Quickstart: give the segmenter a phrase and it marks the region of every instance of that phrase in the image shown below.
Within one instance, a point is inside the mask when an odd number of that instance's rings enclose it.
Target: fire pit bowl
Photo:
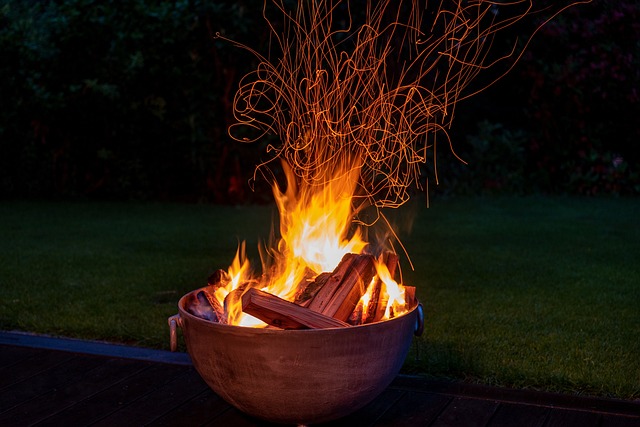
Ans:
[[[183,296],[178,303],[179,314],[169,318],[172,351],[176,349],[176,325],[182,329],[188,352],[197,371],[205,381],[218,395],[245,413],[269,422],[307,424],[324,422],[340,418],[359,409],[377,397],[391,382],[398,373],[408,352],[413,335],[421,334],[423,322],[422,306],[418,303],[407,313],[390,320],[358,326],[326,329],[286,330],[241,327],[216,323],[199,318],[186,311],[185,304],[199,289]]]

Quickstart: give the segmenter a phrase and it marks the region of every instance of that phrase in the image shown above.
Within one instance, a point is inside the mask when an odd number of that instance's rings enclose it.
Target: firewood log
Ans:
[[[218,314],[215,310],[210,304],[204,291],[199,291],[196,295],[191,298],[186,302],[185,309],[190,313],[195,316],[209,321],[216,322],[220,322],[221,319],[219,318]],[[222,318],[222,323],[224,323],[224,318]]]
[[[383,293],[382,290],[383,284],[381,279],[376,278],[375,288],[374,288],[367,312],[367,316],[364,323],[369,323],[381,320],[385,313],[388,300],[388,296]],[[382,260],[386,266],[391,278],[394,279],[395,273],[397,269],[399,259],[397,255],[390,252],[385,252]]]
[[[295,303],[302,306],[308,306],[313,298],[327,282],[332,273],[324,272],[316,276],[315,279],[305,284],[301,284],[301,286],[295,297],[294,302]]]
[[[258,318],[271,325],[284,329],[291,329],[312,328],[319,329],[350,326],[348,324],[328,316],[316,312],[255,288],[251,288],[245,292],[242,298],[242,310],[246,313]]]
[[[216,316],[218,323],[226,324],[227,322],[222,304],[218,301],[214,293],[213,294],[213,289],[209,289],[209,286],[201,291],[204,295],[209,305],[210,305]]]
[[[209,286],[216,288],[219,286],[225,286],[231,280],[228,274],[225,270],[218,269],[209,276],[207,280]]]
[[[405,303],[406,309],[410,309],[415,305],[416,297],[416,288],[412,286],[404,286],[405,292]]]
[[[315,296],[309,305],[310,309],[328,316],[331,316],[342,321],[346,321],[355,308],[359,300],[375,274],[375,268],[373,256],[365,254],[361,255],[347,254],[332,273],[327,282]]]
[[[230,317],[231,307],[237,307],[238,304],[241,304],[241,298],[244,293],[247,290],[248,282],[240,285],[235,289],[233,290],[225,297],[223,306],[224,312],[225,317],[228,321]]]
[[[363,315],[364,305],[362,300],[360,300],[346,322],[353,326],[359,325],[363,323]]]

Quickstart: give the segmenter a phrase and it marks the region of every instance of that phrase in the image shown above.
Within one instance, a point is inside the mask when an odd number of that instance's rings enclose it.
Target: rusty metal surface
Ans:
[[[402,316],[383,322],[345,328],[302,330],[278,330],[224,325],[204,320],[192,315],[185,310],[186,295],[179,300],[177,323],[181,327],[188,351],[197,371],[211,388],[228,402],[250,415],[272,422],[306,424],[323,422],[339,418],[355,411],[370,402],[388,386],[400,370],[409,349],[413,335],[420,325],[418,305]]]

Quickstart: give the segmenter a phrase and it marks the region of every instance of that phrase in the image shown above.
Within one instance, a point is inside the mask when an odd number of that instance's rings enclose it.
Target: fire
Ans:
[[[251,275],[251,267],[245,253],[245,242],[241,243],[225,278],[215,290],[215,297],[225,309],[227,323],[241,326],[264,327],[265,323],[247,314],[242,312],[241,295],[252,286],[289,301],[293,301],[301,284],[316,277],[320,273],[333,271],[346,254],[361,254],[367,247],[361,228],[353,226],[353,219],[357,208],[354,204],[359,176],[359,168],[344,164],[342,168],[333,170],[330,177],[319,178],[316,186],[306,183],[298,184],[292,169],[284,165],[287,186],[284,192],[275,184],[273,190],[280,218],[280,238],[275,247],[269,250],[271,263],[263,263],[263,275],[258,278]],[[383,284],[382,290],[389,295],[382,298],[387,305],[384,318],[390,318],[403,312],[399,307],[404,307],[404,294],[398,284],[392,279],[386,266],[380,261],[376,261],[377,276],[367,288],[372,288],[373,281],[380,280]],[[362,305],[366,306],[371,296],[369,291],[362,296]]]
[[[274,184],[274,195],[280,215],[280,240],[263,257],[263,275],[252,277],[242,244],[216,297],[229,324],[258,325],[241,311],[243,292],[252,287],[268,293],[282,306],[280,299],[293,302],[301,286],[340,266],[346,254],[359,254],[369,250],[360,228],[354,228],[355,200],[365,200],[376,209],[397,208],[409,200],[409,186],[421,187],[422,164],[431,159],[437,184],[435,135],[443,135],[456,155],[446,131],[454,115],[456,103],[483,88],[469,85],[479,73],[499,65],[506,66],[522,54],[515,49],[503,56],[490,54],[495,36],[533,11],[533,0],[523,0],[501,3],[489,0],[440,2],[427,10],[417,2],[368,1],[354,16],[348,1],[298,2],[298,7],[287,11],[281,2],[265,2],[264,13],[279,57],[274,60],[218,34],[217,36],[251,52],[261,64],[242,79],[234,99],[234,115],[238,122],[230,127],[230,135],[238,141],[251,142],[268,133],[277,135],[279,142],[267,145],[268,158],[255,169],[265,171],[276,160],[283,162],[288,186],[284,192]],[[339,296],[349,303],[338,307],[340,317],[355,304],[355,315],[371,317],[375,300],[375,320],[395,317],[406,310],[406,300],[413,301],[415,289],[398,284],[386,264],[369,256],[358,257],[354,271],[349,263],[341,273],[348,276],[349,286]],[[321,303],[333,310],[338,304],[329,290]],[[270,3],[280,22],[275,26],[267,17]],[[359,301],[352,302],[355,286],[358,292]]]
[[[397,283],[392,277],[387,267],[384,263],[379,262],[375,264],[378,276],[382,282],[382,291],[386,296],[386,302],[387,302],[384,314],[383,319],[388,319],[394,317],[394,315],[405,311],[405,288]]]
[[[360,229],[356,229],[352,237],[347,238],[353,215],[352,202],[358,177],[358,169],[345,170],[337,177],[330,179],[324,184],[314,186],[306,185],[300,188],[296,185],[294,176],[290,168],[285,167],[288,185],[286,193],[281,193],[276,186],[274,192],[281,220],[280,227],[282,238],[281,242],[285,263],[299,265],[303,270],[306,266],[318,274],[324,271],[332,271],[346,253],[361,253],[367,243],[362,240]]]

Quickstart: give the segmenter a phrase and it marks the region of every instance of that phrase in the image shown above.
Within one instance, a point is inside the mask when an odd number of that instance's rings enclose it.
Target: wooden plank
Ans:
[[[454,396],[460,396],[484,399],[488,399],[519,404],[525,404],[555,408],[571,409],[637,417],[640,412],[640,403],[627,400],[602,398],[526,390],[512,389],[452,381],[442,381],[404,376],[400,375],[393,380],[392,387],[410,391],[426,391]]]
[[[89,371],[104,362],[102,358],[83,356],[81,357],[75,357],[17,383],[8,388],[4,389],[0,392],[0,402],[2,402],[2,407],[0,411],[4,412],[11,409],[16,406],[36,398],[43,394],[69,383],[79,380]]]
[[[149,388],[145,394],[114,412],[96,422],[92,426],[102,426],[109,427],[114,426],[145,425],[154,421],[167,414],[206,390],[208,387],[193,368],[158,388]]]
[[[271,325],[285,329],[293,329],[310,328],[319,329],[350,326],[346,323],[313,311],[307,308],[302,307],[273,295],[255,288],[251,288],[245,292],[242,298],[242,310],[246,313],[258,318]]]
[[[208,422],[201,425],[204,427],[220,427],[224,426],[243,427],[276,427],[281,425],[279,424],[271,424],[248,415],[234,407],[230,406],[230,407]]]
[[[331,427],[375,426],[378,419],[398,402],[405,397],[406,392],[388,388],[371,402],[359,410],[345,417],[330,423]]]
[[[0,367],[5,368],[9,368],[13,364],[20,362],[26,359],[32,358],[40,354],[43,354],[43,350],[39,349],[31,348],[20,347],[11,345],[0,345]]]
[[[600,427],[636,427],[640,426],[640,410],[636,416],[627,416],[606,414],[602,414]]]
[[[0,369],[0,390],[13,385],[39,373],[72,359],[74,355],[70,353],[61,352],[45,351],[31,348],[3,347],[1,352],[6,352],[14,358],[12,362],[7,362],[7,364]],[[13,351],[16,349],[25,351]]]
[[[41,427],[87,425],[117,411],[121,408],[133,402],[153,390],[184,374],[194,368],[184,366],[161,364],[141,364],[145,368],[100,391],[76,404],[61,411],[38,424]]]
[[[177,427],[202,425],[214,419],[224,412],[230,409],[231,405],[226,402],[209,388],[192,399],[149,424],[147,426],[169,427],[173,426]]]
[[[0,425],[7,425],[12,422],[16,425],[31,425],[38,422],[67,408],[107,387],[144,368],[146,364],[130,360],[120,359],[108,359],[84,375],[76,381],[68,382],[64,385],[39,396],[35,399],[24,403],[0,415]]]
[[[403,398],[399,400],[376,421],[375,426],[381,427],[385,426],[404,427],[429,426],[449,403],[452,399],[450,397],[432,393],[411,392],[406,394]]]
[[[460,426],[471,427],[485,427],[498,408],[498,402],[489,400],[472,399],[459,397],[452,400],[432,424],[431,427],[456,427]]]
[[[597,413],[574,410],[558,409],[554,409],[550,413],[545,422],[544,427],[599,427],[601,414]]]
[[[523,427],[542,427],[550,411],[549,408],[524,404],[508,403],[501,403],[488,425],[488,427],[510,427],[514,426]]]

